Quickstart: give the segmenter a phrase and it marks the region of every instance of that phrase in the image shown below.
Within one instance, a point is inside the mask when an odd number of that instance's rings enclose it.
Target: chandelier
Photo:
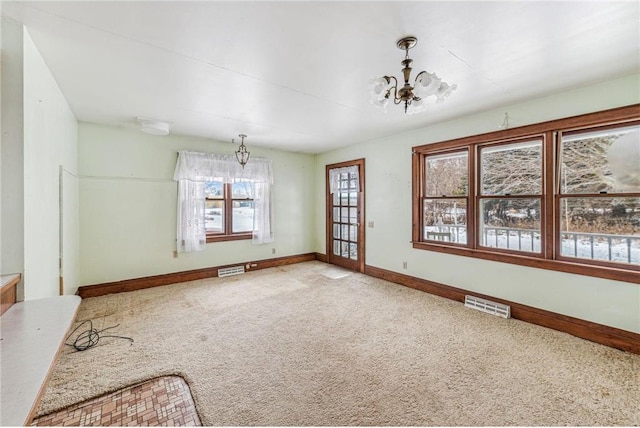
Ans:
[[[371,93],[371,101],[375,106],[386,110],[386,107],[391,97],[395,104],[404,104],[405,113],[412,114],[421,112],[426,109],[426,102],[427,98],[432,96],[436,98],[436,102],[441,102],[453,92],[457,87],[457,85],[451,85],[443,81],[434,73],[430,73],[423,71],[417,75],[413,87],[409,82],[412,69],[410,64],[414,61],[409,57],[409,49],[413,48],[417,43],[417,38],[410,36],[398,40],[397,45],[399,49],[405,50],[405,58],[400,62],[404,66],[402,70],[404,80],[404,86],[399,87],[397,79],[393,76],[384,76],[373,80],[370,85]]]
[[[244,134],[240,134],[237,136],[241,137],[241,143],[238,150],[235,153],[236,157],[238,161],[242,167],[244,170],[244,168],[248,161],[250,156],[250,152],[249,152],[244,144],[244,139],[248,136]],[[234,139],[232,139],[232,143],[236,143]]]

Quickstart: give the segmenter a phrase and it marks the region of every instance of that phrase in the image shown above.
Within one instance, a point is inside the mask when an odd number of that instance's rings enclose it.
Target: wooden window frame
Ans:
[[[585,131],[599,127],[617,127],[631,124],[640,120],[640,104],[623,107],[530,125],[413,147],[412,154],[412,244],[414,248],[538,268],[635,283],[640,284],[640,266],[565,257],[560,256],[559,232],[560,228],[559,208],[560,194],[556,187],[557,181],[556,172],[560,145],[556,138],[561,133]],[[479,165],[479,148],[489,145],[541,138],[543,147],[543,192],[541,198],[541,254],[492,248],[480,246],[477,234],[478,222],[480,170]],[[423,236],[424,231],[422,209],[425,192],[424,186],[425,160],[427,155],[456,151],[468,149],[469,159],[467,230],[467,245],[454,245],[441,241],[426,241]],[[625,193],[624,197],[640,197],[639,193]]]
[[[223,183],[223,198],[211,198],[208,200],[222,200],[224,204],[224,232],[213,232],[207,231],[206,236],[206,242],[208,243],[252,239],[253,233],[251,232],[232,233],[233,211],[233,201],[253,201],[253,199],[247,198],[233,198],[232,191],[232,183]]]

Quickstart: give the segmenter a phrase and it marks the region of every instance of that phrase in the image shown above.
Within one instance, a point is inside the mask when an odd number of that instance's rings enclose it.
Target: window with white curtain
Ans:
[[[207,242],[213,242],[221,240],[238,239],[252,239],[255,207],[253,197],[253,181],[244,179],[236,179],[229,183],[225,183],[221,181],[205,181],[205,227],[207,235]]]
[[[242,168],[233,156],[184,151],[180,151],[173,179],[178,182],[177,225],[177,248],[179,252],[187,252],[203,250],[207,242],[212,242],[243,239],[250,239],[256,245],[273,241],[272,223],[273,219],[271,187],[273,183],[271,161],[263,158],[254,158]]]

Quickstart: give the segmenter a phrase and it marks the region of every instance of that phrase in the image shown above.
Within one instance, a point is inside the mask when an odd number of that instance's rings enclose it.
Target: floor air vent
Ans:
[[[218,269],[218,277],[223,277],[241,274],[245,272],[245,268],[243,264],[238,266],[222,268]]]
[[[505,318],[510,318],[510,306],[490,301],[480,298],[472,296],[465,296],[465,301],[464,306],[481,311],[487,313]]]

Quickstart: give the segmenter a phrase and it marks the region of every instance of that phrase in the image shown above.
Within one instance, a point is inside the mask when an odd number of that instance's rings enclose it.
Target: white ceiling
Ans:
[[[172,133],[229,141],[240,133],[248,134],[245,144],[299,152],[314,153],[423,127],[433,123],[640,71],[640,2],[519,1],[325,2],[210,1],[106,2],[2,2],[2,14],[24,23],[78,120],[134,128],[139,116],[172,121]],[[390,105],[386,114],[369,104],[367,85],[371,78],[389,74],[399,78],[404,52],[395,47],[397,39],[409,35],[418,37],[418,45],[410,51],[414,70],[412,78],[421,70],[437,73],[442,79],[459,87],[444,103],[431,105],[425,113],[409,116],[398,106]]]

